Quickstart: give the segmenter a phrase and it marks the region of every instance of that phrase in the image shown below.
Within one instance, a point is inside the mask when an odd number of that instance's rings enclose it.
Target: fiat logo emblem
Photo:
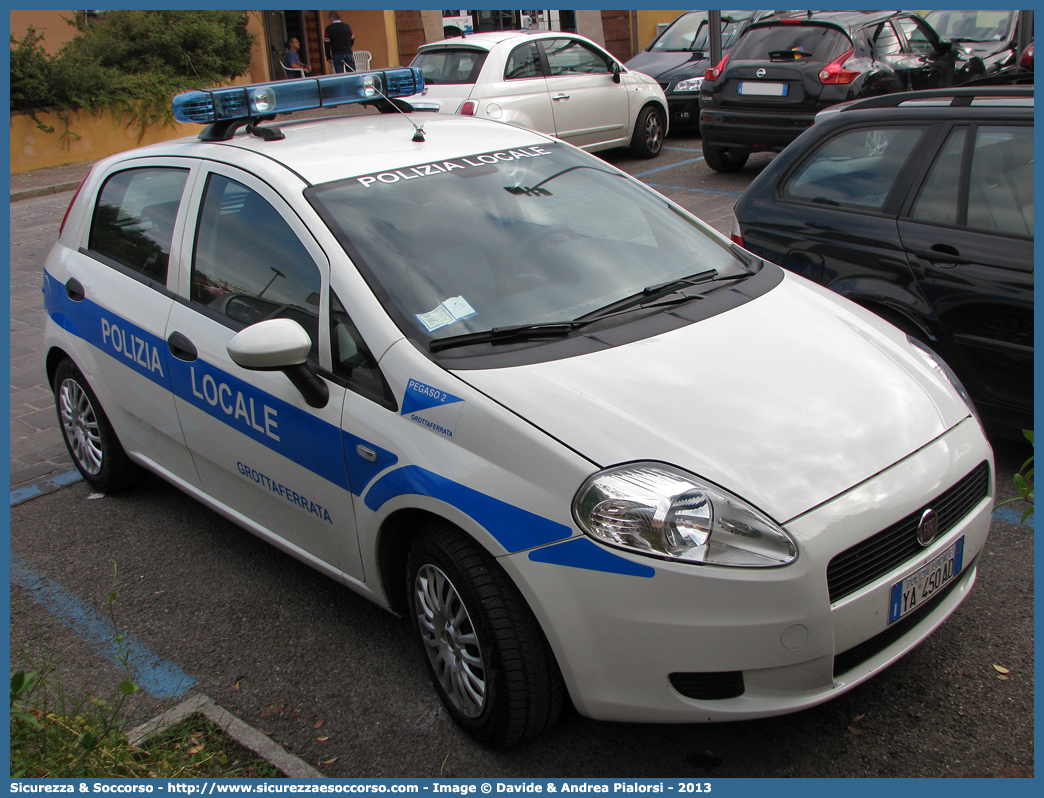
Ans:
[[[757,77],[765,77],[767,73],[765,69],[763,68],[759,68],[756,73]]]
[[[922,547],[926,547],[937,537],[939,529],[939,524],[938,515],[934,510],[929,508],[922,515],[917,528],[917,541]]]

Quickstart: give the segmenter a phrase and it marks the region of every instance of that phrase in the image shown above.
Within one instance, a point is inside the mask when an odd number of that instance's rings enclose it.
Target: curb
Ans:
[[[51,186],[46,186],[15,191],[11,191],[10,196],[10,201],[14,202],[52,194],[62,193],[75,190],[79,184],[77,180],[76,182],[69,182]]]
[[[260,732],[217,705],[205,695],[198,695],[179,704],[172,709],[137,727],[128,733],[130,745],[139,746],[149,737],[163,732],[179,723],[191,715],[200,714],[217,725],[239,744],[265,760],[291,778],[326,778],[323,774],[298,757],[292,754]]]

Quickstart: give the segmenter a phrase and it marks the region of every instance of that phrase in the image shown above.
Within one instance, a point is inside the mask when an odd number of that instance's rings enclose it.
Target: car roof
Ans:
[[[423,44],[418,48],[418,52],[422,52],[449,47],[467,47],[477,49],[491,50],[503,42],[527,38],[558,37],[566,36],[583,40],[588,40],[584,37],[570,32],[558,31],[528,30],[503,30],[462,35]]]
[[[896,10],[882,10],[878,11],[796,11],[786,12],[768,17],[755,22],[751,27],[769,26],[780,22],[785,19],[794,20],[807,20],[813,22],[829,23],[849,30],[877,22],[884,21],[903,12]]]
[[[446,114],[363,113],[354,115],[284,122],[276,121],[261,124],[279,127],[285,138],[277,141],[268,141],[241,130],[226,142],[208,142],[187,138],[148,146],[131,152],[132,157],[174,156],[209,159],[234,165],[251,161],[242,157],[245,152],[255,153],[283,165],[311,184],[323,183],[357,175],[391,171],[415,164],[438,163],[471,155],[553,143],[551,138],[533,131],[492,121]],[[414,142],[415,125],[423,127],[425,141]]]

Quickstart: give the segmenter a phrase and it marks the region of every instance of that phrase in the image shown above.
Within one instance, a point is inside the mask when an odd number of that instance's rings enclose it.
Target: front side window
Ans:
[[[331,310],[330,319],[333,371],[375,397],[382,398],[389,394],[383,376],[377,363],[357,328],[337,296],[331,293]]]
[[[899,18],[897,21],[907,40],[908,50],[915,53],[931,53],[935,52],[935,42],[929,35],[920,22],[911,18]]]
[[[851,206],[874,210],[882,209],[892,188],[923,133],[922,129],[909,127],[880,127],[848,130],[830,139],[813,153],[786,182],[783,193],[787,198],[814,202],[827,206]]]
[[[603,56],[587,48],[580,41],[569,39],[544,40],[543,45],[552,76],[569,75],[603,74],[611,72],[609,64]]]
[[[280,214],[267,200],[245,185],[219,174],[212,174],[208,180],[200,215],[194,251],[191,284],[191,300],[231,320],[237,328],[271,318],[289,317],[300,323],[312,339],[312,358],[317,358],[321,276],[320,271],[307,250]]]
[[[91,222],[88,249],[124,266],[159,284],[166,284],[168,264],[174,227],[188,173],[187,169],[149,167],[118,172],[107,179],[100,192]]]
[[[592,157],[565,145],[549,144],[485,153],[346,179],[310,188],[304,193],[331,229],[404,334],[420,342],[526,324],[567,322],[602,312],[607,305],[643,293],[649,288],[700,275],[686,292],[701,293],[746,277],[749,267],[727,243],[672,207],[667,201]]]
[[[871,30],[869,37],[876,55],[882,55],[899,54],[902,50],[902,46],[898,36],[890,21],[886,21],[875,28]]]

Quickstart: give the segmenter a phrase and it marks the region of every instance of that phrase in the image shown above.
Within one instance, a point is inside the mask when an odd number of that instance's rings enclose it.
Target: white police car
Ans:
[[[566,693],[585,716],[613,720],[693,723],[769,716],[816,705],[867,679],[924,639],[969,594],[987,534],[994,497],[992,454],[966,396],[945,365],[900,332],[839,296],[750,255],[641,183],[570,145],[515,126],[445,115],[422,117],[397,112],[269,125],[258,116],[315,104],[416,93],[419,72],[391,70],[186,94],[174,101],[179,118],[212,122],[200,137],[135,150],[96,164],[76,195],[45,268],[47,366],[68,446],[87,482],[105,492],[128,486],[144,466],[225,516],[374,601],[411,618],[435,684],[451,715],[478,740],[501,747],[531,738],[554,722]]]

